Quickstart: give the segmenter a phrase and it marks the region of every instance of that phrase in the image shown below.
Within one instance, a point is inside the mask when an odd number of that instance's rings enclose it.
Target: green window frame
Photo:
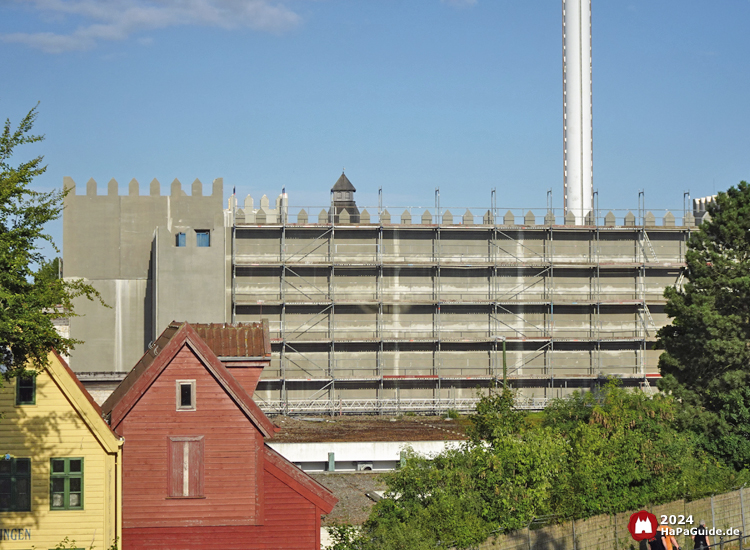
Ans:
[[[35,405],[36,389],[36,377],[32,374],[27,375],[29,376],[21,375],[16,377],[16,405]]]
[[[68,458],[50,458],[50,510],[70,510],[83,509],[84,501],[84,459],[80,457],[72,457]]]
[[[31,458],[6,458],[0,457],[0,511],[31,511]]]

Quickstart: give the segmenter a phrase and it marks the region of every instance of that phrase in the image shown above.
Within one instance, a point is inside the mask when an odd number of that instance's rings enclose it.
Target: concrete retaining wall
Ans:
[[[614,515],[601,515],[585,520],[537,527],[532,522],[533,527],[491,538],[478,547],[482,550],[634,550],[643,547],[633,539],[627,529],[628,521],[633,511]],[[683,528],[698,527],[700,520],[705,520],[707,528],[740,529],[745,534],[750,521],[750,490],[742,489],[733,492],[690,502],[681,500],[658,506],[644,506],[645,509],[655,514],[660,522],[662,515],[692,517],[693,523],[678,526]],[[682,535],[676,537],[681,548],[688,549],[693,546],[689,536]],[[711,537],[712,544],[719,543],[719,537]]]

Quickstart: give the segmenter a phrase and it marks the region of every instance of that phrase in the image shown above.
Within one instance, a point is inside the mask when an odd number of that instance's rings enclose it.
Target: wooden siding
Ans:
[[[261,550],[319,550],[320,516],[321,511],[281,479],[267,471],[263,477],[266,490],[265,499],[265,524],[261,526],[193,527],[171,528],[123,528],[123,550],[202,550],[206,549],[245,550],[249,548]]]
[[[111,413],[112,427],[126,439],[123,455],[124,466],[123,549],[135,550],[152,548],[165,549],[219,548],[223,550],[255,548],[280,549],[319,549],[320,512],[329,512],[336,500],[330,493],[264,444],[264,438],[279,430],[261,411],[251,397],[260,369],[259,361],[237,360],[232,368],[251,391],[247,392],[188,323],[184,323],[174,332],[166,331],[152,350],[133,370],[102,407]],[[190,410],[177,408],[177,382],[195,381],[195,408]]]
[[[103,413],[111,415],[111,425],[117,432],[120,423],[152,385],[162,372],[175,358],[178,353],[187,344],[194,350],[194,354],[204,362],[210,372],[251,420],[263,436],[270,436],[278,431],[277,427],[268,419],[244,388],[236,381],[211,350],[188,323],[184,323],[174,330],[172,325],[162,333],[157,342],[141,359],[102,406]]]
[[[32,545],[40,549],[53,548],[66,537],[77,542],[79,546],[88,548],[93,543],[95,550],[104,550],[110,546],[116,536],[116,454],[107,453],[94,432],[76,407],[75,399],[87,399],[83,394],[69,398],[53,377],[45,370],[38,374],[36,381],[36,405],[15,406],[15,381],[5,382],[0,392],[0,411],[5,416],[0,423],[1,454],[8,453],[17,458],[31,458],[31,512],[0,512],[0,550],[30,549]],[[84,508],[80,510],[50,510],[50,459],[54,457],[82,457],[84,462],[83,499]],[[12,535],[10,529],[23,529],[21,541],[16,531],[16,540],[6,540],[6,529],[8,537]],[[59,362],[54,367],[60,376],[69,376]],[[110,431],[110,440],[116,445],[116,439]]]
[[[188,345],[184,345],[119,424],[118,431],[126,440],[124,448],[123,512],[124,528],[171,527],[187,528],[213,526],[254,525],[263,520],[258,512],[260,496],[257,470],[263,463],[263,437]],[[204,436],[204,492],[202,498],[168,498],[168,437]],[[196,380],[195,410],[176,410],[176,380]]]
[[[238,362],[232,363],[224,363],[229,372],[246,391],[251,397],[254,393],[263,370],[264,364],[258,365],[248,362],[242,365]]]

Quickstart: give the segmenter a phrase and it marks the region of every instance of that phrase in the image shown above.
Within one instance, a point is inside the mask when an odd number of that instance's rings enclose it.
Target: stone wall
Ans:
[[[633,540],[627,528],[630,516],[634,511],[611,515],[600,515],[588,519],[547,525],[540,521],[533,521],[527,529],[493,537],[478,547],[482,550],[649,550]],[[746,522],[750,522],[750,492],[745,488],[733,492],[688,502],[681,500],[657,506],[645,506],[644,509],[653,512],[661,521],[661,515],[692,516],[693,524],[681,526],[685,528],[698,527],[700,520],[705,520],[707,528],[715,527],[725,530],[729,528],[740,529],[743,535],[746,531]],[[681,535],[676,537],[681,549],[692,549],[693,544],[689,536]],[[712,544],[719,545],[720,537],[711,537]],[[736,537],[724,537],[725,541]]]

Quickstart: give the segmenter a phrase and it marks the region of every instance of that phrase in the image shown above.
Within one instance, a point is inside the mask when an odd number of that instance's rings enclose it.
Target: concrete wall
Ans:
[[[630,516],[637,510],[628,512],[595,516],[585,520],[567,521],[549,525],[533,522],[530,528],[492,537],[477,547],[484,550],[590,550],[624,548],[648,548],[644,541],[640,544],[634,541],[627,528]],[[683,516],[684,521],[691,517],[692,523],[675,524],[670,524],[670,528],[687,530],[698,527],[700,521],[705,520],[707,529],[738,530],[745,534],[747,529],[746,518],[750,518],[750,496],[746,488],[733,492],[688,502],[681,500],[655,506],[643,501],[642,508],[656,515],[658,522],[662,516]],[[721,547],[720,538],[731,548],[747,546],[747,540],[738,545],[738,535],[727,536],[710,536],[712,546]],[[675,535],[680,548],[693,548],[693,542],[688,534],[680,533]]]
[[[225,264],[225,233],[223,225],[210,227],[211,238],[209,247],[197,247],[195,229],[186,227],[179,228],[186,234],[186,247],[175,247],[175,235],[163,226],[156,229],[154,243],[154,318],[156,327],[165,327],[174,320],[198,323],[223,322],[231,315],[227,309],[224,272]],[[204,230],[208,228],[200,226]]]
[[[402,452],[409,449],[423,456],[434,456],[447,450],[457,448],[464,442],[457,440],[442,440],[435,441],[389,442],[382,441],[348,442],[286,443],[267,443],[270,447],[305,471],[313,472],[330,471],[356,471],[359,463],[361,469],[364,462],[368,464],[367,470],[382,471],[396,469],[400,463]],[[335,469],[331,470],[329,466],[329,453],[333,453]]]
[[[99,194],[95,180],[87,181],[85,194],[77,192],[76,183],[70,178],[64,178],[64,187],[71,190],[65,199],[63,214],[64,277],[69,278],[83,278],[98,290],[109,309],[80,298],[74,305],[81,316],[72,318],[70,330],[73,338],[84,340],[71,355],[71,367],[80,372],[127,371],[133,366],[149,344],[165,325],[154,324],[152,245],[157,226],[172,234],[189,229],[213,229],[223,252],[225,236],[219,229],[225,224],[222,209],[223,183],[221,179],[214,180],[210,195],[204,196],[202,183],[197,180],[191,185],[191,195],[186,194],[178,180],[173,181],[168,195],[161,195],[161,185],[154,179],[149,186],[149,194],[142,195],[137,180],[130,181],[127,195],[119,196],[117,181],[108,182],[106,194]],[[224,266],[210,255],[209,264],[199,265],[204,258],[196,258],[195,271],[213,272],[211,278],[223,278]],[[212,320],[222,321],[224,316]]]
[[[74,301],[75,312],[80,316],[71,318],[71,337],[82,341],[71,354],[70,365],[77,372],[126,372],[133,366],[143,353],[148,343],[154,339],[152,318],[151,297],[149,290],[151,281],[147,279],[83,279],[99,291],[108,308],[103,306],[97,301],[90,301],[80,298]]]
[[[492,225],[493,214],[452,214],[445,211],[433,218],[449,225],[432,225],[432,217],[417,211],[404,223],[399,209],[382,225],[320,225],[314,210],[304,224],[278,225],[278,218],[247,222],[254,208],[222,210],[222,180],[215,180],[211,195],[205,196],[197,179],[189,197],[175,179],[168,195],[161,195],[159,182],[151,182],[149,195],[141,195],[136,181],[130,183],[128,195],[118,196],[116,181],[110,182],[106,195],[97,195],[96,182],[89,181],[86,194],[68,194],[64,214],[65,277],[83,277],[99,289],[110,310],[82,299],[76,306],[84,316],[71,319],[71,336],[86,341],[72,354],[71,363],[76,372],[126,372],[169,321],[220,322],[269,320],[274,353],[257,391],[270,409],[289,401],[387,399],[398,401],[412,399],[474,399],[477,386],[489,387],[502,372],[501,338],[506,338],[508,378],[529,397],[554,397],[594,383],[601,376],[619,376],[635,384],[646,374],[656,374],[657,352],[649,350],[657,329],[665,324],[663,289],[679,280],[690,227],[659,226],[637,227],[630,212],[617,227],[608,214],[606,227],[537,225],[530,211],[517,221],[509,211],[498,225]],[[195,230],[211,231],[211,247],[196,247]],[[188,246],[176,247],[175,234],[185,232]],[[66,177],[65,187],[76,188],[73,181]],[[296,212],[289,212],[289,220],[300,219]]]

